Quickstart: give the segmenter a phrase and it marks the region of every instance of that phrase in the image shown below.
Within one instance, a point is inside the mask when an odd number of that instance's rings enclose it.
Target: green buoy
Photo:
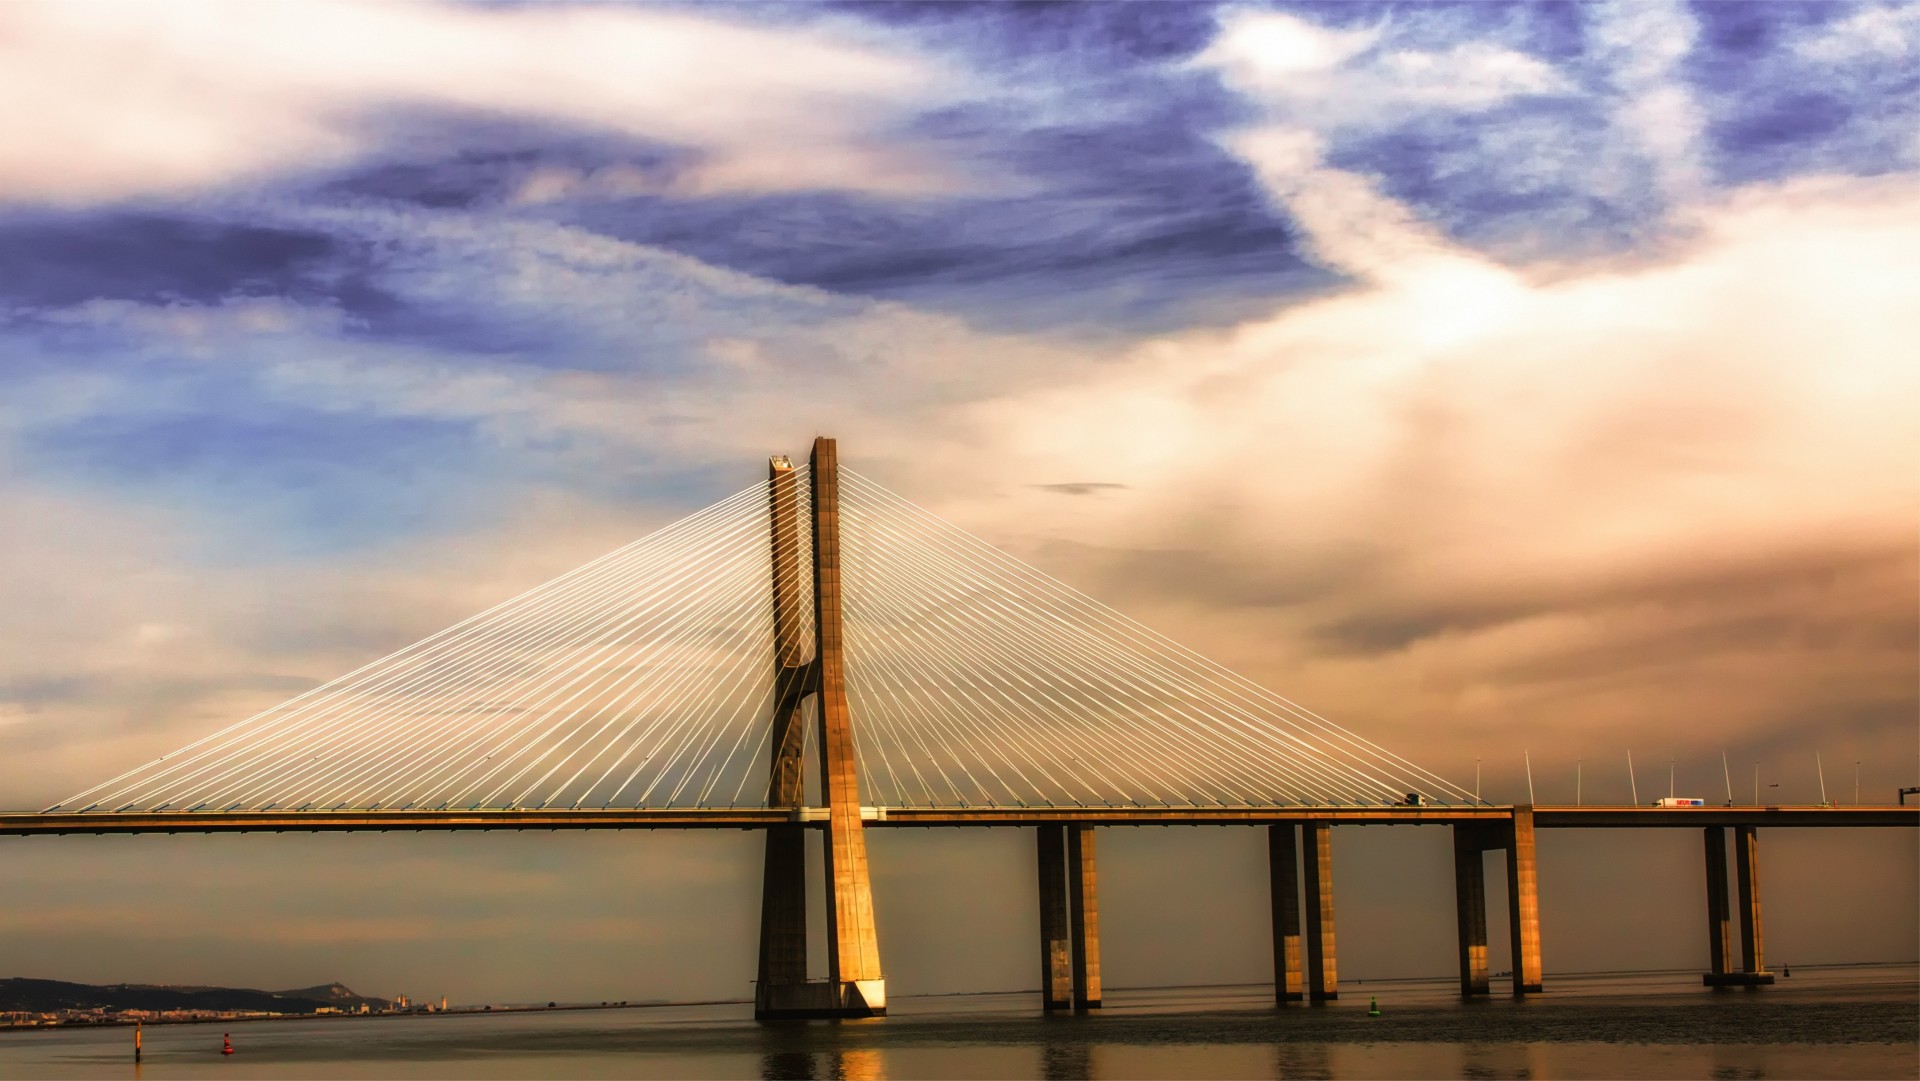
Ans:
[[[1378,1006],[1377,996],[1373,996],[1370,1001],[1370,1007],[1367,1016],[1372,1017],[1377,1017],[1381,1016],[1381,1012]]]

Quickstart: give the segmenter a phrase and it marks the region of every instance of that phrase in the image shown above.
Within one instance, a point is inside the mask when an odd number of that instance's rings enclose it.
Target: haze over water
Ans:
[[[1766,991],[1708,992],[1691,972],[1553,977],[1548,994],[1529,1000],[1458,1004],[1451,981],[1375,981],[1345,987],[1336,1006],[1274,1010],[1265,986],[1115,991],[1102,1011],[1089,1017],[1043,1017],[1032,993],[896,998],[891,1017],[869,1021],[759,1024],[747,1019],[747,1004],[505,1014],[252,1023],[231,1025],[237,1055],[216,1064],[220,1076],[238,1078],[845,1078],[1425,1078],[1882,1078],[1920,1075],[1920,970],[1904,965],[1803,968]],[[0,1077],[165,1079],[208,1076],[219,1059],[220,1025],[180,1025],[147,1029],[145,1062],[135,1067],[127,1028],[22,1031],[0,1034]],[[1367,1005],[1377,996],[1383,1016],[1368,1018]]]

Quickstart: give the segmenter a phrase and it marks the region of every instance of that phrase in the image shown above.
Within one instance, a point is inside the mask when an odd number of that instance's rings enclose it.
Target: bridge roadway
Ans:
[[[72,812],[0,812],[0,836],[80,834],[603,829],[758,829],[795,824],[824,829],[827,809],[709,808],[625,809],[557,809]],[[1525,806],[1489,805],[1476,807],[865,807],[860,816],[868,827],[1195,826],[1208,825],[1269,826],[1324,822],[1333,825],[1509,825]],[[1542,805],[1531,808],[1534,828],[1793,827],[1920,827],[1920,806],[1825,807],[1808,805],[1683,808]]]

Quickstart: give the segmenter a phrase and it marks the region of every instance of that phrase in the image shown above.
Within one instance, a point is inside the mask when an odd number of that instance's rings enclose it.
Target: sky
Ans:
[[[767,457],[833,434],[847,463],[952,522],[1455,782],[1523,801],[1529,761],[1540,801],[1628,799],[1628,752],[1641,788],[1719,798],[1724,784],[1792,803],[1831,797],[1881,802],[1920,780],[1920,495],[1912,315],[1920,300],[1920,7],[1894,4],[392,4],[19,2],[1,10],[0,252],[0,806],[36,809],[426,635],[758,480]],[[749,835],[13,839],[0,846],[0,976],[284,986],[342,980],[362,992],[491,1001],[744,995],[751,972],[759,842]],[[1263,845],[1252,831],[1106,831],[1108,979],[1120,985],[1266,978]],[[1030,985],[1031,837],[956,830],[872,840],[882,941],[895,994]],[[1704,964],[1698,838],[1550,834],[1540,854],[1547,970]],[[1768,833],[1770,952],[1797,961],[1915,958],[1920,859],[1909,831],[1818,837]],[[1448,849],[1439,830],[1340,830],[1345,974],[1447,974],[1452,966]]]

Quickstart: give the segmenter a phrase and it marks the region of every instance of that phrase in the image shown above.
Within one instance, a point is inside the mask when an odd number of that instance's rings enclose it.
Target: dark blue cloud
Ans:
[[[1336,145],[1329,154],[1330,165],[1376,178],[1385,194],[1414,208],[1460,242],[1514,260],[1603,254],[1633,245],[1655,226],[1638,199],[1597,195],[1594,189],[1592,144],[1578,135],[1606,129],[1606,112],[1586,98],[1543,97],[1512,102],[1487,112],[1468,114],[1423,113],[1374,133],[1352,136]],[[1496,140],[1505,152],[1489,149]]]
[[[1717,126],[1714,133],[1725,151],[1732,155],[1757,155],[1785,145],[1803,144],[1833,135],[1846,125],[1853,111],[1848,103],[1833,95],[1816,91],[1788,91],[1766,95]]]
[[[989,2],[922,3],[908,2],[853,2],[830,5],[830,10],[912,30],[936,44],[1013,60],[1044,58],[1075,65],[1094,64],[1155,63],[1190,55],[1204,47],[1212,35],[1216,11],[1224,5],[1209,2],[1171,3]]]
[[[339,255],[339,243],[325,233],[150,212],[111,212],[82,214],[20,215],[0,218],[0,307],[65,307],[100,298],[157,301],[207,302],[235,295],[311,297],[326,291],[315,276]]]
[[[1851,6],[1823,0],[1804,2],[1777,0],[1764,4],[1690,3],[1689,12],[1699,26],[1698,47],[1689,59],[1696,79],[1706,86],[1725,88],[1745,82],[1741,76],[1755,59],[1783,48],[1795,34],[1831,23],[1851,13]]]
[[[1852,4],[1783,2],[1764,4],[1697,4],[1691,9],[1700,26],[1699,46],[1686,58],[1688,82],[1708,115],[1708,154],[1721,184],[1737,184],[1780,179],[1807,171],[1872,175],[1904,167],[1906,138],[1920,121],[1920,74],[1898,54],[1860,55],[1832,62],[1810,54],[1806,46],[1860,9]]]

